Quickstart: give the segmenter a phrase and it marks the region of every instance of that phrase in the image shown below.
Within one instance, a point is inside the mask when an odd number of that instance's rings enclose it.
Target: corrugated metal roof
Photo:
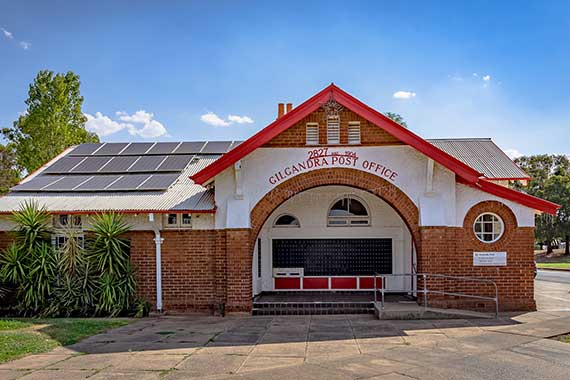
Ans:
[[[486,177],[490,179],[518,179],[529,178],[528,174],[519,167],[489,138],[460,138],[456,139],[428,139],[427,141],[447,153],[480,172]]]
[[[189,177],[210,164],[220,157],[219,155],[209,155],[193,161],[183,170],[176,181],[166,191],[156,192],[139,192],[135,191],[123,192],[93,193],[52,193],[40,192],[34,193],[12,192],[0,199],[0,212],[10,212],[16,210],[25,201],[34,201],[45,207],[49,211],[53,212],[80,211],[91,212],[112,210],[117,211],[125,211],[151,210],[158,211],[179,210],[210,211],[214,209],[214,196],[212,191],[194,183]]]

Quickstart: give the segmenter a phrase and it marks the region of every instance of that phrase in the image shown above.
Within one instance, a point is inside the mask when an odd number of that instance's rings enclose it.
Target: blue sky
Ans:
[[[248,2],[242,1],[154,2],[5,1],[0,2],[0,126],[9,126],[25,108],[28,85],[39,70],[73,71],[81,76],[85,113],[89,115],[89,127],[103,134],[102,141],[245,139],[275,119],[277,102],[292,102],[295,106],[332,82],[376,109],[401,113],[411,129],[423,137],[492,137],[502,148],[526,154],[545,153],[570,153],[570,1],[325,1]]]

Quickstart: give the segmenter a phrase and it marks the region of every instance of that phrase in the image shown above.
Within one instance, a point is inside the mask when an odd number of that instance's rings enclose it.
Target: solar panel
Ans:
[[[172,153],[180,143],[178,142],[159,142],[154,145],[146,154],[163,154],[161,155]]]
[[[116,156],[98,172],[103,173],[110,173],[125,172],[138,158],[138,156]]]
[[[158,167],[157,171],[182,171],[188,164],[194,156],[192,155],[174,155],[172,156],[168,156],[164,162]]]
[[[109,191],[125,191],[132,190],[130,191],[136,190],[136,188],[148,178],[152,175],[148,174],[129,174],[124,176],[116,182],[109,186],[106,190]]]
[[[127,171],[130,172],[142,172],[140,171],[148,172],[155,171],[160,164],[167,156],[141,156],[139,160]]]
[[[82,184],[78,187],[73,190],[75,191],[102,191],[109,185],[119,178],[120,178],[120,175],[96,175],[98,176],[93,176],[90,180]]]
[[[217,141],[213,142],[208,142],[204,148],[201,152],[203,154],[222,154],[227,152],[229,148],[232,143],[231,141]]]
[[[165,190],[173,184],[175,180],[179,177],[179,174],[154,174],[145,182],[141,186],[136,189],[139,190]]]
[[[103,147],[94,153],[94,155],[115,155],[122,151],[128,144],[129,143],[106,143]]]
[[[154,143],[132,143],[119,154],[121,155],[141,155],[145,153]]]
[[[81,164],[77,165],[74,169],[69,172],[73,173],[95,173],[106,163],[111,160],[111,157],[87,157]]]
[[[62,178],[62,176],[38,176],[24,183],[15,186],[10,190],[17,191],[39,191],[44,187]]]
[[[242,143],[244,141],[234,141],[229,148],[228,151],[233,149]]]
[[[42,191],[70,191],[72,190],[83,182],[90,178],[92,176],[85,176],[82,175],[78,176],[67,176],[57,182],[53,183],[42,189]]]
[[[184,142],[172,153],[177,154],[196,154],[200,152],[202,148],[205,144],[205,142],[201,141],[203,142]]]
[[[85,143],[87,144],[83,144],[79,145],[68,154],[70,155],[90,155],[102,145],[101,143]]]
[[[81,162],[85,157],[75,156],[67,157],[67,156],[61,158],[55,162],[49,167],[45,169],[44,173],[65,173]]]

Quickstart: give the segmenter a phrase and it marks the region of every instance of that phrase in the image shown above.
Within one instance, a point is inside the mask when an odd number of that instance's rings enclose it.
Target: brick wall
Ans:
[[[220,313],[222,303],[226,312],[250,312],[252,307],[251,270],[251,253],[248,245],[250,229],[232,229],[230,230],[169,230],[161,231],[162,242],[162,293],[163,309],[167,311]],[[149,231],[128,233],[131,244],[131,261],[137,270],[139,295],[152,304],[156,305],[156,270],[154,233]]]
[[[13,237],[11,233],[7,231],[0,231],[0,250],[5,249],[12,243],[13,239]]]
[[[359,121],[361,130],[361,145],[369,146],[390,145],[398,145],[403,143],[380,128],[369,122],[365,119],[351,111],[345,109],[340,112],[340,145],[346,145],[348,142],[348,123],[352,121]],[[306,147],[306,123],[313,122],[319,123],[319,136],[320,144],[327,145],[327,138],[326,123],[323,108],[319,109],[305,118],[264,145],[264,147]]]
[[[156,266],[155,253],[154,232],[150,231],[133,231],[128,233],[127,237],[130,241],[130,256],[131,262],[137,273],[137,292],[139,296],[154,306],[156,305]]]
[[[518,227],[515,216],[509,208],[500,202],[486,201],[475,205],[466,215],[463,227],[421,227],[422,250],[418,257],[418,271],[423,272],[487,278],[496,282],[499,292],[500,309],[505,311],[512,310],[535,310],[533,263],[534,228],[526,227]],[[497,242],[488,244],[479,241],[473,231],[473,222],[482,212],[492,212],[500,216],[503,221],[505,230],[503,235]],[[430,287],[450,290],[452,286],[456,290],[463,292],[486,296],[494,296],[493,287],[468,281],[460,282],[451,280],[445,281],[429,281]],[[492,310],[494,306],[491,302],[461,298],[441,297],[432,297],[429,305],[444,307],[466,307],[472,309]],[[473,251],[507,251],[507,266],[499,267],[473,267]]]

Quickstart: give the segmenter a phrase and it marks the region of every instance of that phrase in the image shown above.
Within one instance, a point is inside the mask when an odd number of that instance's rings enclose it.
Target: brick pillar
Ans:
[[[251,312],[252,308],[252,258],[250,246],[250,229],[226,229],[226,284],[227,288],[226,295],[226,312]]]

